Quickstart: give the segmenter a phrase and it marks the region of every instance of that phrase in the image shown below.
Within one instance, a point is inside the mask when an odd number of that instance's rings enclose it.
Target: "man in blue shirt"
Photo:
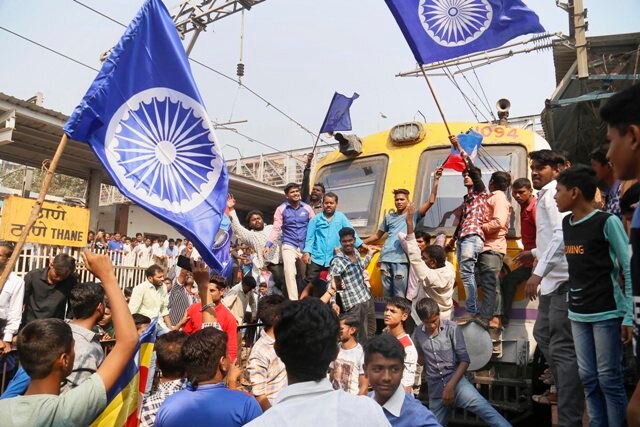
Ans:
[[[166,427],[177,426],[202,427],[214,425],[221,427],[241,427],[262,414],[262,410],[256,400],[250,395],[234,390],[229,390],[224,383],[224,379],[231,368],[231,362],[227,354],[227,334],[213,327],[206,327],[187,338],[183,345],[182,354],[187,378],[189,382],[187,388],[176,393],[167,398],[158,413],[155,422],[155,427]]]
[[[108,248],[111,252],[112,251],[122,252],[124,245],[121,238],[121,234],[116,232],[113,236],[113,239],[108,241]]]
[[[440,309],[435,300],[425,297],[416,303],[416,311],[422,322],[414,331],[413,339],[418,352],[418,363],[424,366],[424,378],[428,386],[429,396],[429,407],[443,426],[447,425],[451,412],[454,407],[466,409],[474,413],[486,423],[491,426],[505,427],[512,426],[491,405],[465,377],[465,374],[470,362],[462,332],[453,321],[440,319]]]
[[[406,211],[409,204],[409,191],[405,189],[393,189],[395,206],[396,210],[385,215],[384,219],[377,232],[364,240],[364,244],[370,244],[379,240],[386,234],[386,239],[382,248],[379,260],[380,266],[380,271],[383,287],[384,297],[398,296],[402,297],[406,297],[407,286],[409,267],[409,262],[398,238],[398,233],[402,232],[406,234]],[[413,218],[414,224],[416,218]]]
[[[319,277],[321,272],[328,269],[334,256],[335,249],[340,247],[340,242],[339,231],[343,228],[353,228],[345,215],[341,212],[336,210],[338,203],[338,196],[334,193],[330,192],[324,195],[323,202],[323,211],[311,219],[308,225],[304,249],[303,262],[308,265],[306,272],[306,281],[307,285],[301,294],[301,299],[307,296],[313,292],[313,283]],[[356,248],[361,247],[362,242],[356,232],[355,241]],[[319,296],[325,292],[325,289],[319,289]]]
[[[384,414],[393,427],[429,427],[440,426],[434,414],[430,411],[401,386],[404,368],[405,349],[395,337],[387,333],[383,333],[370,340],[365,346],[364,365],[365,374],[373,391],[369,396],[382,406]]]
[[[302,261],[302,251],[304,247],[308,225],[309,221],[315,216],[312,207],[301,201],[300,186],[295,183],[290,183],[285,186],[284,191],[287,200],[275,209],[273,224],[263,251],[263,256],[267,259],[271,248],[277,240],[281,238],[282,246],[282,256],[286,286],[286,296],[291,300],[298,300],[298,285],[297,276],[304,277],[306,266]]]

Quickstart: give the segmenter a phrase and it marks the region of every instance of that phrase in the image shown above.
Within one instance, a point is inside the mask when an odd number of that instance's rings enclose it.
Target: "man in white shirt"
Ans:
[[[166,252],[168,245],[163,237],[158,238],[158,242],[153,244],[152,247],[153,262],[156,264],[161,266],[166,271],[168,267],[167,256]]]
[[[255,294],[254,290],[257,285],[256,281],[252,276],[248,275],[243,277],[241,282],[232,287],[226,294],[223,301],[225,306],[227,306],[236,319],[238,325],[244,324],[244,317],[248,307],[250,307],[251,312],[251,316],[255,319],[257,315],[257,308]]]
[[[246,425],[250,427],[272,427],[327,426],[345,427],[362,426],[374,427],[390,425],[380,407],[375,401],[365,396],[357,396],[351,395],[342,390],[333,390],[330,382],[326,377],[328,366],[336,357],[338,352],[337,341],[339,330],[338,319],[329,306],[314,298],[308,298],[303,300],[291,302],[283,308],[280,318],[275,327],[275,352],[283,362],[287,371],[288,385],[279,394],[273,407]]]
[[[532,177],[532,183],[535,189],[539,190],[536,211],[536,249],[520,252],[515,261],[526,261],[534,257],[538,261],[526,286],[526,295],[531,300],[538,298],[538,287],[540,295],[537,317],[533,332],[534,337],[552,371],[557,387],[558,425],[581,425],[584,406],[584,392],[579,378],[577,362],[568,312],[567,294],[569,274],[564,249],[562,226],[562,220],[565,214],[560,213],[555,202],[556,178],[564,166],[565,158],[552,150],[539,150],[530,154]]]
[[[284,272],[280,257],[281,249],[281,240],[279,237],[269,249],[266,258],[263,252],[272,230],[273,225],[265,224],[262,211],[256,210],[252,210],[246,216],[248,228],[242,226],[235,210],[236,199],[230,194],[227,203],[234,238],[238,238],[239,242],[244,243],[255,250],[254,266],[259,269],[268,268],[272,275],[277,287],[283,286],[284,282]]]
[[[453,313],[453,291],[456,275],[454,266],[447,261],[443,246],[426,244],[421,248],[415,233],[412,218],[414,210],[413,203],[407,209],[407,235],[399,235],[399,239],[403,248],[408,256],[410,264],[410,271],[414,276],[417,283],[417,293],[412,302],[411,316],[418,325],[422,322],[416,312],[416,305],[418,301],[427,296],[438,303],[440,310],[440,319],[451,320]]]
[[[146,268],[153,264],[153,259],[152,257],[153,253],[153,249],[151,239],[146,238],[144,243],[136,245],[133,251],[136,254],[137,266],[140,267]]]
[[[11,271],[6,282],[0,291],[0,330],[2,337],[2,341],[0,341],[0,355],[9,353],[11,350],[11,345],[13,338],[18,332],[22,317],[22,309],[24,294],[24,280]],[[0,275],[3,272],[7,262],[11,256],[14,248],[13,244],[4,241],[0,241]]]

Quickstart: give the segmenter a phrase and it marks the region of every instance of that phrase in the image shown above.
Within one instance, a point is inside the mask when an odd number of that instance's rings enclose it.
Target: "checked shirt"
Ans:
[[[170,381],[163,383],[159,383],[157,391],[154,393],[144,397],[141,411],[140,422],[140,427],[152,427],[155,422],[156,416],[161,406],[168,397],[186,387],[186,379],[177,379],[179,380]]]
[[[482,230],[482,227],[487,209],[487,201],[489,194],[487,191],[479,192],[469,191],[464,197],[462,212],[458,228],[454,234],[454,238],[461,239],[469,235],[475,234],[479,236],[484,240],[484,234]]]
[[[362,260],[356,252],[356,262],[352,261],[340,251],[332,260],[329,275],[330,276],[340,276],[344,285],[344,290],[338,290],[341,297],[344,310],[348,311],[356,305],[367,301],[371,298],[365,282],[363,272],[368,265],[371,259],[370,253]]]

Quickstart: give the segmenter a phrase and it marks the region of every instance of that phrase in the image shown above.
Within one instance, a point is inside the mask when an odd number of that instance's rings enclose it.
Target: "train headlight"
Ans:
[[[399,124],[393,127],[390,132],[390,139],[394,145],[408,145],[420,142],[425,136],[425,131],[422,124],[418,122],[408,122]]]
[[[351,134],[349,135],[344,135],[341,133],[337,133],[333,136],[339,143],[339,150],[343,155],[348,156],[356,156],[362,153],[362,142],[360,138],[356,135]]]

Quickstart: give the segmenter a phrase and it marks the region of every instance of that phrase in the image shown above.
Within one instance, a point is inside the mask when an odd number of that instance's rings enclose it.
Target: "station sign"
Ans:
[[[38,217],[27,238],[27,242],[50,245],[77,247],[82,247],[86,246],[90,214],[89,209],[55,202],[45,202],[44,202]],[[14,242],[18,240],[36,202],[35,200],[16,196],[10,196],[4,199],[0,228],[0,239]]]

